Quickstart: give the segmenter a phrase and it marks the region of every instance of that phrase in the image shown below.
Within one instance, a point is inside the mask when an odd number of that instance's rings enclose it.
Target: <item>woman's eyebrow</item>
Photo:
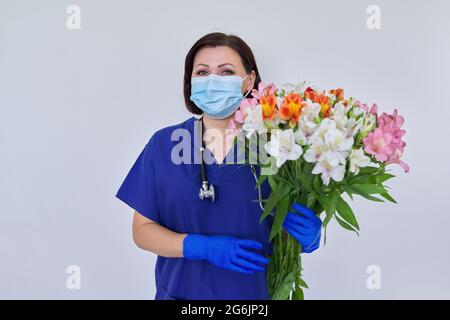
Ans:
[[[219,68],[225,66],[225,65],[229,65],[235,68],[236,68],[233,64],[229,63],[225,63],[223,64],[222,64],[218,66]]]
[[[237,67],[230,63],[225,63],[223,64],[218,65],[218,68],[228,65],[233,67],[235,68]],[[200,63],[196,65],[196,67],[201,66],[209,67],[209,65],[201,63]]]

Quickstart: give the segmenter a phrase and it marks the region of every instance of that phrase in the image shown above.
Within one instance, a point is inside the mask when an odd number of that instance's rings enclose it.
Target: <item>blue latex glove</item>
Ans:
[[[262,271],[266,270],[259,264],[266,264],[270,261],[261,255],[249,250],[257,250],[262,248],[262,244],[253,240],[248,240],[225,236],[209,236],[197,234],[188,234],[183,241],[183,255],[185,259],[200,260],[205,259],[210,262],[219,267],[247,274],[253,274],[254,271]]]
[[[315,251],[320,245],[321,232],[322,222],[320,218],[316,216],[313,210],[307,207],[297,203],[294,203],[291,208],[300,213],[288,212],[283,225],[286,231],[300,243],[302,247],[302,252],[309,253]]]

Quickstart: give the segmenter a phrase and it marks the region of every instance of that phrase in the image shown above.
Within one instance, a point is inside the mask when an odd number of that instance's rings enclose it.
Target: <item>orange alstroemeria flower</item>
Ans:
[[[324,118],[329,117],[331,113],[331,109],[332,109],[329,104],[321,104],[321,108],[320,112],[321,114]]]
[[[329,91],[332,94],[336,96],[336,102],[342,102],[346,107],[347,105],[347,100],[345,100],[344,95],[344,90],[341,88],[337,88],[339,89],[333,89]]]
[[[331,112],[331,108],[329,98],[323,93],[318,93],[311,88],[309,86],[305,91],[304,95],[305,99],[308,99],[315,103],[321,104],[321,108],[320,112],[322,116],[322,117],[326,117],[330,116]]]
[[[291,124],[295,125],[297,122],[301,114],[301,110],[303,106],[302,100],[300,95],[298,94],[292,93],[285,96],[283,102],[282,106],[280,108],[280,118],[284,120],[292,122]]]
[[[327,117],[330,116],[331,112],[331,108],[328,97],[324,94],[323,93],[319,95],[318,95],[315,101],[313,102],[318,103],[321,105],[321,114],[323,117]]]
[[[328,103],[328,97],[323,93],[318,93],[310,88],[306,89],[306,90],[304,94],[305,98],[305,99],[309,99],[313,102],[315,103],[324,104]]]
[[[305,100],[308,99],[314,102],[316,99],[317,95],[316,92],[311,88],[309,87],[305,90],[304,95]]]
[[[322,105],[328,104],[329,100],[327,96],[326,95],[322,93],[323,94],[318,95],[318,96],[315,102],[316,102]]]
[[[329,91],[332,94],[336,96],[336,100],[339,101],[345,100],[344,99],[344,90],[341,88],[337,88],[339,89],[333,89]]]
[[[276,102],[277,102],[275,94],[271,93],[268,91],[266,91],[265,94],[260,96],[259,102],[262,107],[262,112],[264,121],[265,120],[272,120],[275,118],[276,112]]]

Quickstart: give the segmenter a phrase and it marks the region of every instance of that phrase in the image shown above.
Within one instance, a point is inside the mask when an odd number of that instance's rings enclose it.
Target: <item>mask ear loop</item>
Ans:
[[[249,89],[245,95],[244,94],[243,99],[245,99],[247,95],[251,92],[252,89]],[[242,81],[245,80],[245,77],[246,79],[249,74],[247,74],[243,79],[242,77]]]

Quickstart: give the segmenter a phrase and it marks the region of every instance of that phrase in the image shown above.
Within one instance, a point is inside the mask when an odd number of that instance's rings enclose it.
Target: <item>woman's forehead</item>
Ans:
[[[206,47],[199,50],[196,55],[194,59],[194,67],[200,64],[205,66],[214,67],[218,67],[222,65],[229,64],[233,65],[237,68],[243,68],[242,63],[239,54],[233,49],[229,47],[225,46],[218,46],[214,47]]]

